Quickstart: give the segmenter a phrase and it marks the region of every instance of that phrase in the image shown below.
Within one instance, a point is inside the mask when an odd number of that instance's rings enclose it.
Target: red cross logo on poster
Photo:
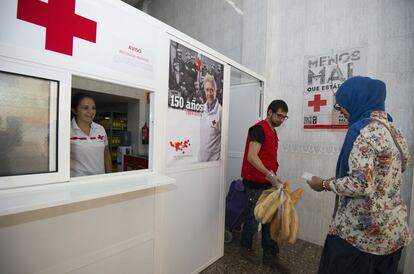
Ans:
[[[46,3],[39,0],[18,0],[17,14],[17,18],[46,28],[46,32],[45,49],[72,56],[73,48],[73,38],[77,37],[91,42],[96,43],[97,22],[91,20],[76,14],[75,13],[75,0],[50,0]]]
[[[202,65],[201,55],[199,54],[198,54],[195,62],[196,64],[197,71],[200,72],[202,71],[202,67],[203,63]]]
[[[313,107],[313,111],[316,112],[320,112],[321,106],[326,106],[327,104],[327,100],[321,100],[321,95],[319,94],[315,94],[314,97],[313,101],[308,101],[308,105],[309,107]]]

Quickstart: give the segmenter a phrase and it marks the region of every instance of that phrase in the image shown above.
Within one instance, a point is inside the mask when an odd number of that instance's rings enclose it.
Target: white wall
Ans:
[[[154,233],[154,189],[146,190],[68,205],[55,207],[1,217],[0,222],[0,273],[18,274],[33,273],[55,274],[60,273],[144,273],[153,273]]]
[[[158,273],[178,274],[187,273],[197,273],[221,257],[223,253],[224,237],[223,209],[224,191],[222,175],[222,170],[220,166],[201,169],[175,172],[173,171],[167,173],[167,175],[176,179],[176,184],[167,191],[160,192],[157,198],[162,199],[160,211],[162,218],[158,228],[160,230],[162,246],[159,255],[162,260],[158,266]]]
[[[301,223],[299,234],[300,238],[319,244],[323,244],[333,207],[334,199],[333,195],[328,193],[313,193],[300,179],[300,174],[305,170],[327,177],[334,175],[336,161],[345,133],[303,132],[302,114],[305,60],[305,55],[316,55],[338,50],[362,47],[366,53],[366,75],[386,81],[388,91],[386,107],[407,138],[412,153],[414,149],[414,131],[413,127],[414,111],[413,81],[414,69],[414,0],[374,0],[360,1],[322,0],[310,1],[300,0],[286,1],[282,0],[252,1],[245,0],[240,5],[243,14],[241,31],[237,28],[227,28],[225,32],[217,32],[211,37],[203,37],[198,34],[203,32],[205,20],[193,20],[182,23],[187,14],[197,14],[200,9],[200,1],[168,1],[155,0],[151,10],[153,15],[219,50],[225,52],[231,48],[234,41],[228,41],[228,33],[242,33],[241,39],[236,39],[237,43],[242,43],[241,58],[233,57],[244,65],[260,72],[265,71],[267,81],[265,102],[264,107],[273,99],[278,98],[286,100],[290,108],[289,119],[278,131],[280,135],[280,175],[295,187],[303,187],[305,191],[298,206]],[[409,170],[405,175],[401,193],[409,207],[412,203],[413,172]],[[215,14],[215,22],[226,26],[227,22],[240,22],[239,15],[220,12]],[[208,13],[214,13],[220,4],[223,8],[231,1],[214,1]],[[411,217],[411,231],[414,234],[414,217]],[[411,261],[411,268],[406,268],[406,273],[414,272]],[[414,254],[412,244],[407,250]],[[160,12],[161,8],[168,11],[168,14]],[[190,9],[189,2],[194,3]],[[414,210],[411,205],[411,216]]]
[[[270,9],[272,16],[270,20],[271,27],[270,36],[275,38],[271,40],[268,59],[272,60],[267,69],[266,74],[271,92],[274,96],[286,99],[290,107],[290,117],[285,130],[281,130],[281,175],[297,185],[301,184],[298,175],[303,169],[327,177],[334,174],[337,152],[333,152],[341,145],[343,134],[317,133],[303,133],[301,116],[302,112],[302,92],[304,85],[304,56],[324,53],[336,50],[363,46],[367,54],[367,75],[385,81],[387,85],[387,98],[386,107],[407,138],[412,152],[413,150],[413,123],[414,111],[413,107],[414,39],[414,1],[322,1],[298,1],[271,1]],[[313,194],[307,186],[298,207],[301,221],[300,237],[322,245],[327,229],[333,203],[333,194]],[[405,176],[402,188],[402,194],[409,206],[412,187],[412,174],[409,170]],[[317,153],[309,148],[318,149]],[[292,169],[292,165],[298,168]]]
[[[241,52],[242,44],[241,44],[243,21],[243,15],[239,13],[243,3],[243,0],[234,0],[230,1],[214,0],[207,1],[199,0],[155,0],[151,2],[150,14],[156,18],[177,29],[223,54],[236,61],[240,62],[242,53]]]
[[[327,176],[332,174],[336,156],[328,153],[306,153],[305,148],[308,143],[323,148],[331,144],[340,146],[343,134],[317,133],[302,133],[301,124],[302,100],[304,56],[328,52],[332,50],[360,47],[364,47],[367,53],[367,75],[386,81],[388,91],[386,107],[393,117],[396,123],[403,131],[411,147],[413,146],[413,126],[412,119],[414,112],[412,90],[413,86],[412,77],[414,70],[414,48],[412,27],[414,23],[414,1],[318,1],[310,3],[302,1],[272,1],[271,7],[272,13],[270,36],[280,38],[272,40],[269,59],[273,60],[268,69],[267,76],[272,94],[286,99],[291,107],[291,117],[298,117],[289,120],[286,126],[287,130],[281,132],[281,138],[283,145],[282,155],[286,162],[287,167],[297,163],[297,154],[310,157],[299,163],[303,167],[311,168],[308,161],[319,162],[312,168],[315,173]],[[402,191],[404,198],[409,202],[412,181],[407,175]],[[287,170],[281,167],[288,178],[295,179]],[[320,243],[317,236],[308,236]],[[294,152],[296,144],[299,151]]]
[[[264,75],[266,70],[267,59],[266,52],[266,47],[269,39],[268,35],[268,28],[267,24],[268,20],[268,1],[261,1],[243,0],[243,30],[241,44],[242,42],[242,57],[240,63],[258,73]]]
[[[183,32],[201,42],[260,74],[264,74],[265,70],[266,59],[267,9],[268,1],[234,0],[212,0],[208,1],[198,0],[152,0],[150,7],[150,15]]]

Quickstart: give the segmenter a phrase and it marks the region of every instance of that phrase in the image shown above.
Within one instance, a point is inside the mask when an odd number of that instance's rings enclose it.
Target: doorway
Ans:
[[[226,193],[228,192],[231,182],[240,178],[242,162],[243,161],[244,151],[248,128],[250,127],[258,121],[262,119],[263,91],[263,82],[260,80],[231,66],[230,94],[229,109],[228,153],[227,158],[226,187]]]

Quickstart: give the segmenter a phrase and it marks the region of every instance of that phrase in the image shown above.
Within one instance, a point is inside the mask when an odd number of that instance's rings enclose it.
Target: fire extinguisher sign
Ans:
[[[333,108],[335,101],[335,93],[344,81],[354,76],[365,74],[365,56],[363,48],[355,48],[357,49],[344,50],[321,55],[309,56],[305,57],[305,80],[303,102],[303,121],[305,130],[339,130],[348,128],[347,122],[344,116],[339,112]]]

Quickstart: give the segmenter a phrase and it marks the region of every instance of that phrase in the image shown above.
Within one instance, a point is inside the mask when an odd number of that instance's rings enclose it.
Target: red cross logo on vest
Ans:
[[[327,104],[327,100],[321,100],[321,96],[320,94],[316,94],[315,96],[314,94],[314,99],[313,101],[309,101],[308,104],[309,107],[313,107],[315,109],[312,111],[316,112],[320,112],[321,105],[322,106],[328,105]]]
[[[75,14],[75,0],[50,0],[46,3],[38,0],[18,0],[17,14],[17,18],[46,28],[46,34],[45,49],[72,56],[73,46],[73,38],[77,37],[91,42],[96,43],[96,35],[97,23],[84,17]]]

